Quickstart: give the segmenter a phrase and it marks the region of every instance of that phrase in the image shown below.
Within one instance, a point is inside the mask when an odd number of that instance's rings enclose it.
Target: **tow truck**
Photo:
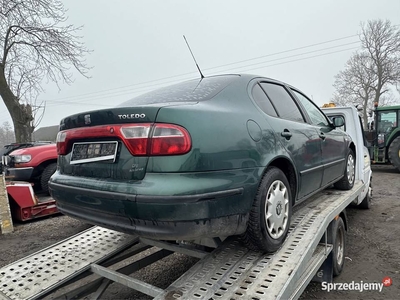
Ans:
[[[363,167],[356,170],[356,181],[352,190],[346,191],[327,189],[315,195],[294,209],[293,216],[288,236],[280,249],[271,255],[247,249],[241,242],[240,237],[235,236],[224,239],[214,239],[195,244],[179,241],[172,242],[158,241],[118,232],[96,226],[8,265],[0,269],[0,299],[78,299],[89,295],[90,299],[100,299],[107,291],[108,286],[114,281],[157,299],[297,299],[311,280],[322,282],[330,282],[343,271],[345,257],[345,233],[348,228],[346,213],[346,207],[353,203],[362,204],[371,191],[370,182],[364,179],[365,172],[370,177],[369,158],[363,155],[364,141],[355,139],[360,154],[356,154],[357,164]],[[150,284],[129,275],[175,252],[199,258],[198,262],[165,289]],[[350,118],[356,117],[351,113]]]

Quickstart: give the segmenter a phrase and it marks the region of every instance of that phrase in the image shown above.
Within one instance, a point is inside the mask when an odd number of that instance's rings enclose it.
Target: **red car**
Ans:
[[[6,165],[6,175],[11,179],[17,181],[26,181],[34,183],[41,186],[41,189],[48,194],[48,181],[52,174],[56,171],[57,165],[57,151],[55,143],[49,144],[15,150],[3,159]]]

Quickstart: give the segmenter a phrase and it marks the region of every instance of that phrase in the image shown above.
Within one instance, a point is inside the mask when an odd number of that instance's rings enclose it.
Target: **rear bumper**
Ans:
[[[103,212],[94,212],[88,209],[78,209],[65,203],[57,202],[57,206],[60,211],[65,214],[85,221],[92,224],[97,225],[114,230],[131,234],[136,234],[143,237],[147,237],[152,239],[167,240],[190,240],[203,237],[218,237],[234,235],[243,233],[246,229],[248,219],[248,215],[235,215],[205,220],[189,221],[156,221],[133,219],[126,215],[116,215]]]
[[[6,168],[6,176],[15,181],[30,181],[33,173],[34,168],[32,167],[28,167],[24,168]]]
[[[257,190],[258,182],[254,177],[258,176],[258,170],[254,169],[221,174],[214,174],[214,178],[210,180],[210,176],[200,175],[196,177],[191,174],[177,174],[163,175],[161,182],[158,174],[149,174],[139,183],[131,183],[123,189],[119,186],[120,182],[114,184],[114,190],[104,189],[109,183],[96,181],[86,178],[78,178],[57,173],[49,181],[50,193],[55,200],[60,211],[67,215],[81,219],[87,222],[112,229],[155,239],[173,240],[180,239],[184,240],[205,237],[229,236],[243,233],[246,229],[249,214],[254,197]],[[165,194],[161,194],[166,186],[170,187]],[[190,186],[192,193],[187,191]],[[231,181],[227,176],[233,176]]]

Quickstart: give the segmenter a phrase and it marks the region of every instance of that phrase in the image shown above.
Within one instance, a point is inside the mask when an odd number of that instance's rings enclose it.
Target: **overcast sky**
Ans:
[[[94,0],[77,1],[65,0],[70,23],[84,26],[81,33],[86,46],[94,52],[87,56],[87,63],[94,68],[89,73],[89,79],[77,74],[72,85],[61,85],[60,92],[55,84],[47,82],[44,86],[45,92],[39,96],[38,101],[46,101],[46,109],[39,127],[59,124],[60,119],[74,113],[110,107],[155,88],[185,80],[200,77],[182,36],[185,35],[205,76],[226,73],[247,73],[260,75],[284,81],[300,89],[320,105],[330,100],[334,91],[333,87],[334,77],[343,67],[351,55],[360,44],[358,37],[361,22],[374,19],[388,19],[395,25],[400,25],[400,0],[343,0],[327,1],[315,0],[289,1],[181,0],[158,1],[146,0],[139,1],[117,0],[110,1]],[[2,101],[0,107],[0,124],[11,120]]]

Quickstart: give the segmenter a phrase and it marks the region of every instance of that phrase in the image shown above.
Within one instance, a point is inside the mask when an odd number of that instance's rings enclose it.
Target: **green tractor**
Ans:
[[[371,131],[367,134],[368,139],[371,144],[370,151],[371,159],[373,163],[390,163],[400,171],[400,106],[390,106],[378,107],[375,103],[375,113],[374,124],[370,128]]]

